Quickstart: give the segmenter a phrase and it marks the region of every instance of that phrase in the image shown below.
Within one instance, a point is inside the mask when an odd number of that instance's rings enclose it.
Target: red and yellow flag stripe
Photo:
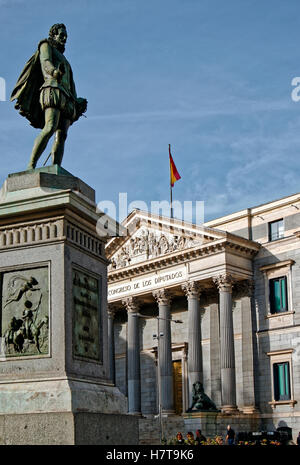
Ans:
[[[178,172],[172,157],[171,153],[170,144],[169,145],[169,152],[170,170],[170,181],[171,187],[173,187],[175,182],[180,179],[181,179],[181,177]]]

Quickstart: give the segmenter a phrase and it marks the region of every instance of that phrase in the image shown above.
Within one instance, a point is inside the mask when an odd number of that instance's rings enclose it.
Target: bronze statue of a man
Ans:
[[[46,147],[51,136],[55,134],[51,152],[53,164],[61,165],[64,151],[64,146],[69,126],[81,116],[87,110],[87,99],[77,98],[73,75],[71,67],[64,55],[67,32],[64,24],[55,24],[50,28],[49,38],[41,41],[36,52],[26,64],[11,95],[11,101],[16,100],[15,108],[19,110],[20,114],[28,119],[33,127],[43,129],[35,140],[30,159],[27,169],[34,169],[39,159]]]

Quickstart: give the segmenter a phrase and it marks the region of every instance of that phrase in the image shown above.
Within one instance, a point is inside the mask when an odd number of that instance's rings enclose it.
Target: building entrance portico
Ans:
[[[158,217],[139,211],[134,211],[127,219],[128,236],[114,238],[109,241],[106,252],[111,262],[108,280],[108,300],[116,321],[120,321],[128,328],[123,331],[126,349],[122,361],[126,380],[129,412],[135,414],[157,414],[160,405],[162,413],[171,415],[175,413],[174,379],[173,360],[174,347],[179,344],[186,345],[186,367],[182,376],[182,411],[186,412],[192,401],[192,387],[195,382],[200,381],[211,398],[224,413],[231,413],[246,410],[250,412],[255,410],[254,387],[246,382],[236,383],[235,338],[238,344],[246,340],[250,351],[248,332],[252,334],[251,319],[247,318],[248,326],[234,322],[232,302],[238,300],[240,309],[243,300],[243,312],[251,312],[251,297],[247,291],[252,281],[252,259],[259,249],[259,244],[232,234],[199,226],[184,224],[177,220]],[[158,345],[158,362],[155,370],[155,349]],[[151,387],[157,391],[154,401],[152,396]],[[217,333],[219,337],[219,345],[214,338]],[[183,324],[177,324],[174,320],[183,320]],[[153,363],[151,375],[149,358]],[[109,325],[112,339],[113,325]],[[111,361],[114,356],[111,346]],[[117,363],[121,363],[121,353]]]

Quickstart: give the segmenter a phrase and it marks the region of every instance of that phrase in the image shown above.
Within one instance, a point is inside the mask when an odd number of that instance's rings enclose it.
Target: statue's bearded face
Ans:
[[[58,28],[57,32],[53,37],[54,42],[59,46],[57,47],[60,51],[64,51],[66,42],[67,40],[67,32],[65,28],[61,27],[62,28]]]

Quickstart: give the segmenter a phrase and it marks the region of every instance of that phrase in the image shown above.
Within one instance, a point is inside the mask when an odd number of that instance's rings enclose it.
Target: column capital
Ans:
[[[235,281],[231,274],[225,273],[223,273],[225,274],[221,274],[212,278],[215,285],[218,287],[219,291],[232,293],[232,288]]]
[[[238,298],[246,297],[250,297],[253,295],[254,289],[254,280],[251,279],[247,280],[241,281],[236,284],[236,293]]]
[[[126,309],[128,313],[137,313],[139,310],[141,302],[135,297],[129,296],[131,297],[124,298],[122,301],[122,305],[125,306]]]
[[[202,291],[203,289],[200,284],[199,282],[193,281],[188,281],[183,284],[182,285],[181,287],[185,293],[185,294],[188,299],[191,298],[195,298],[199,299]]]
[[[119,307],[120,306],[115,303],[108,303],[107,308],[107,312],[108,318],[110,318],[114,319],[115,315],[116,312]]]
[[[155,299],[159,305],[170,305],[171,301],[171,295],[169,291],[165,289],[158,289],[160,290],[153,291],[153,293],[152,294]]]

